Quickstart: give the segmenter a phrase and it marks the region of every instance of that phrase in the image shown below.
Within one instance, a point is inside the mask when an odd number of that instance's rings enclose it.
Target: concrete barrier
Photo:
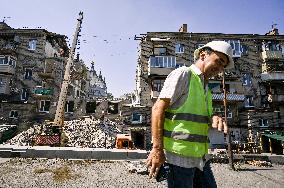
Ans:
[[[36,146],[33,147],[29,146],[22,146],[4,145],[0,145],[0,157],[5,158],[15,157],[32,158],[50,158],[73,159],[84,159],[107,160],[118,160],[141,159],[147,159],[147,151],[143,150],[138,150],[116,149],[90,148],[63,147]]]

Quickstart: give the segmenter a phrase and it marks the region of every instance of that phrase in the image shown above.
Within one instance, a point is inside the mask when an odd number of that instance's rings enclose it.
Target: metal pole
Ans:
[[[225,72],[223,69],[223,80],[222,80],[224,96],[224,114],[225,118],[224,120],[228,127],[227,133],[228,143],[228,149],[227,153],[229,160],[229,167],[233,170],[235,170],[233,162],[233,155],[231,141],[231,134],[227,119],[227,99],[225,83]]]
[[[72,47],[71,47],[67,63],[65,69],[64,79],[63,80],[60,93],[56,111],[56,113],[53,126],[59,127],[60,129],[63,125],[64,121],[65,104],[66,104],[67,93],[68,87],[70,80],[71,66],[72,68],[74,56],[78,38],[80,30],[81,30],[81,26],[83,18],[83,12],[80,12],[79,15],[79,19],[76,20],[78,20],[76,29],[73,40]]]

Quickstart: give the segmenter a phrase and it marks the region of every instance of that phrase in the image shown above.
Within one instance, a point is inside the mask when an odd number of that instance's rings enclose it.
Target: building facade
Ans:
[[[0,114],[2,122],[23,123],[23,122],[38,121],[40,122],[46,119],[53,120],[64,74],[66,62],[69,54],[69,49],[66,42],[66,36],[53,33],[43,29],[16,29],[12,28],[5,23],[1,22],[0,25]],[[79,82],[75,87],[79,87],[79,91],[85,95],[86,95],[84,87],[87,83],[81,84],[82,77]],[[67,104],[67,113],[70,108],[72,106]],[[77,78],[74,78],[72,83],[76,83]],[[74,91],[73,98],[77,92],[78,91]]]
[[[235,68],[225,72],[225,78],[226,82],[225,86],[227,98],[227,112],[228,123],[231,128],[233,141],[240,143],[258,143],[266,139],[265,135],[265,131],[283,133],[284,123],[284,63],[284,36],[279,34],[276,28],[263,35],[249,34],[232,34],[210,33],[197,33],[187,32],[187,26],[185,23],[181,28],[179,32],[149,32],[136,37],[136,40],[140,40],[140,52],[138,60],[136,79],[136,98],[141,105],[151,107],[158,97],[167,76],[171,71],[181,66],[189,66],[194,63],[193,53],[196,48],[200,47],[213,40],[221,40],[229,42],[233,48]],[[219,114],[224,116],[224,108],[223,103],[224,97],[222,79],[222,74],[210,79],[209,84],[213,94],[213,103],[214,113]],[[213,145],[224,144],[224,136],[216,131],[214,135],[215,140],[211,140]]]

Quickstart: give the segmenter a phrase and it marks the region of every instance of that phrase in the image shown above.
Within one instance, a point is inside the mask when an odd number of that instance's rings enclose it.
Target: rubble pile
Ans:
[[[5,142],[5,144],[12,145],[24,146],[28,146],[32,145],[32,141],[35,135],[40,133],[42,129],[46,129],[46,127],[45,126],[35,125],[34,126],[30,128],[26,131],[20,133],[11,139]]]
[[[115,143],[116,134],[121,132],[116,128],[116,123],[112,122],[108,120],[107,121],[93,120],[89,121],[85,120],[82,121],[78,120],[72,120],[74,121],[69,121],[65,123],[64,131],[67,137],[68,137],[67,146],[74,147],[79,147],[100,148],[113,148]]]
[[[64,146],[75,147],[80,147],[101,148],[114,148],[115,140],[117,133],[120,133],[116,123],[109,120],[102,121],[100,120],[93,120],[89,118],[84,120],[80,120],[64,121],[64,132],[67,137],[67,142]],[[4,144],[23,146],[29,146],[33,145],[33,141],[36,135],[47,135],[51,134],[51,125],[47,124],[41,125],[35,125],[27,130],[17,135],[11,139]]]
[[[250,161],[247,161],[248,164],[253,166],[264,167],[272,167],[272,163],[268,161],[254,160]]]

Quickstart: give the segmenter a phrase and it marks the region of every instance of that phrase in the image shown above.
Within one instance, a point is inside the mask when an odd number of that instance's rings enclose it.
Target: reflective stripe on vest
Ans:
[[[189,90],[187,98],[184,103],[177,109],[167,109],[165,113],[164,130],[164,138],[163,136],[165,150],[179,155],[191,157],[201,157],[205,155],[208,151],[208,129],[209,117],[211,113],[211,109],[208,105],[212,104],[209,92],[205,92],[202,82],[199,76],[197,75],[190,69],[192,75],[188,78],[190,83],[189,86]]]
[[[183,113],[175,113],[167,112],[166,110],[165,114],[165,118],[172,120],[182,120],[195,122],[202,123],[209,123],[209,117],[207,116],[199,115],[195,114]]]
[[[179,140],[182,140],[192,142],[199,142],[201,143],[208,142],[208,137],[206,136],[193,134],[178,132],[164,130],[164,137],[167,137]]]

